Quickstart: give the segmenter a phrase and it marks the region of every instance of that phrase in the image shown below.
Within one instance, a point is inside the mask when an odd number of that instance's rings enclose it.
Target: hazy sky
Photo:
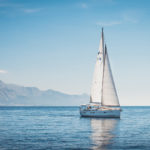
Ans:
[[[72,94],[90,93],[90,90],[96,57],[99,44],[101,28],[103,26],[104,28],[105,40],[107,44],[112,69],[121,105],[150,105],[150,0],[0,0],[0,79],[7,83],[13,83],[26,86],[35,86],[41,89],[52,89]]]

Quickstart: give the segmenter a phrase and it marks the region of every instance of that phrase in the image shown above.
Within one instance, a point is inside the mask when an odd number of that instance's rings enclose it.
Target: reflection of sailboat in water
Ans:
[[[107,150],[107,146],[112,143],[111,142],[111,141],[114,136],[113,131],[114,131],[117,124],[119,120],[117,119],[93,119],[95,118],[91,119],[91,123],[92,133],[91,138],[93,142],[94,147],[93,145],[92,149],[100,149]]]

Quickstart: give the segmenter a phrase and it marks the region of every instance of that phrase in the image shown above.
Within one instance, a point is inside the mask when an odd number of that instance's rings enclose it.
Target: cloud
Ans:
[[[31,13],[35,13],[40,11],[42,9],[38,8],[35,8],[37,9],[23,9],[24,14],[25,13],[29,13],[27,14]]]
[[[96,23],[97,25],[102,26],[112,26],[124,24],[135,24],[139,22],[139,18],[135,15],[132,13],[123,13],[119,18],[121,19],[117,20],[112,21],[114,20],[108,21],[101,21]]]
[[[104,26],[112,26],[122,24],[122,21],[111,21],[109,22],[98,22],[97,25]]]
[[[136,16],[125,14],[123,14],[123,18],[124,22],[133,23],[137,23],[139,21],[135,18],[138,18]]]
[[[89,7],[88,6],[86,3],[81,3],[80,7],[81,5],[81,8],[85,9]]]
[[[0,7],[3,8],[13,8],[22,7],[22,4],[18,3],[11,3],[7,1],[0,1]]]
[[[6,0],[0,0],[0,9],[1,7],[0,12],[0,14],[5,15],[10,17],[22,14],[29,14],[27,15],[31,14],[36,13],[40,11],[41,11],[42,8],[37,8],[33,7],[35,8],[30,7],[32,8],[25,7],[27,6],[23,3],[19,3],[13,2]]]
[[[5,70],[0,70],[0,74],[4,74],[9,73]]]
[[[117,14],[115,14],[111,17],[115,18],[112,20],[111,18],[111,20],[106,17],[105,18],[107,19],[98,21],[97,22],[96,24],[100,26],[114,26],[116,25],[129,24],[127,25],[131,24],[135,24],[139,23],[140,19],[141,17],[142,19],[143,13],[141,10],[137,10],[137,9],[135,10],[126,10],[121,12]]]

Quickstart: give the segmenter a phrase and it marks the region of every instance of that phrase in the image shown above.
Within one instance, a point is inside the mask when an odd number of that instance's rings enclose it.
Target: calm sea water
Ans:
[[[0,107],[0,150],[39,150],[52,149],[56,150],[85,149],[115,150],[133,149],[138,150],[150,150],[150,107],[123,107],[123,110],[121,114],[121,119],[111,119],[81,118],[79,114],[79,107]]]

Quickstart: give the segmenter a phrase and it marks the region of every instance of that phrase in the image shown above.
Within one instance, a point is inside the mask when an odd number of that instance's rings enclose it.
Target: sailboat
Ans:
[[[104,40],[104,36],[103,27],[102,30],[100,44],[97,56],[95,67],[93,78],[92,86],[91,89],[90,102],[89,104],[85,104],[80,106],[80,115],[83,117],[93,117],[112,118],[120,118],[120,114],[121,110],[117,93],[110,65],[107,48],[105,43]]]

